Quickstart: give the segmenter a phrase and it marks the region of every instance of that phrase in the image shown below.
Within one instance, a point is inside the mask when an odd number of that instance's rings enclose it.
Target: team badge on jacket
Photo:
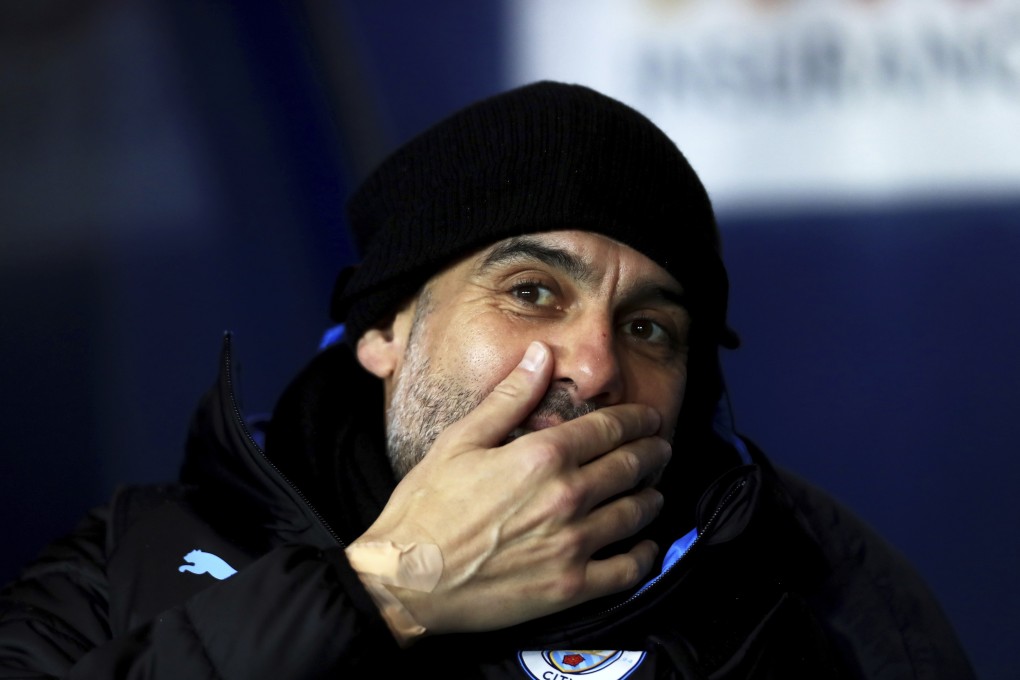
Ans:
[[[638,667],[645,657],[645,652],[610,650],[557,650],[555,651],[527,651],[519,652],[518,657],[521,665],[529,675],[537,680],[562,680],[575,676],[584,676],[589,680],[619,680],[627,677]]]

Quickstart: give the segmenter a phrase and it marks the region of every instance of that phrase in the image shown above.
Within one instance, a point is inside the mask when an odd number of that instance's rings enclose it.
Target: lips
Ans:
[[[531,414],[516,428],[508,435],[503,444],[507,444],[528,433],[555,426],[594,411],[597,407],[591,403],[575,405],[567,390],[554,389],[549,391]]]
[[[514,429],[508,436],[504,443],[508,443],[528,433],[540,430],[560,424],[566,420],[557,416],[543,415],[534,413],[526,419],[522,425]]]

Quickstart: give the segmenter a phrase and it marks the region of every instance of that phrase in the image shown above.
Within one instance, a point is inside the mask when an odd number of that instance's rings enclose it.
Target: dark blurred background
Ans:
[[[175,478],[191,408],[214,377],[222,331],[235,331],[246,410],[267,411],[288,379],[312,354],[325,327],[332,278],[353,256],[345,233],[344,200],[354,183],[389,150],[455,108],[514,84],[509,5],[495,1],[332,0],[217,2],[194,0],[9,0],[0,5],[0,352],[0,508],[4,533],[0,580],[14,578],[20,565],[121,483]],[[822,202],[759,212],[717,203],[732,286],[732,321],[745,345],[724,357],[739,426],[778,460],[846,502],[910,558],[936,592],[984,680],[1020,678],[1016,640],[1020,465],[1017,454],[1020,369],[1020,181],[972,196],[832,205]],[[1016,111],[1020,110],[1020,21],[1011,29]],[[1020,131],[1020,112],[1002,130],[1007,141]]]

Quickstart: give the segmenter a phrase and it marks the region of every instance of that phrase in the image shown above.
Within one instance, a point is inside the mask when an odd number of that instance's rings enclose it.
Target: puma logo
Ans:
[[[196,574],[202,574],[206,573],[219,580],[223,580],[235,574],[236,570],[221,558],[213,554],[196,549],[183,556],[185,563],[179,567],[179,572],[190,572]]]

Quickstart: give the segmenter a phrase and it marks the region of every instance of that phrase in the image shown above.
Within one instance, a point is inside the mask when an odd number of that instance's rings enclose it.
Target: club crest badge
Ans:
[[[519,662],[528,675],[537,680],[565,680],[574,676],[583,676],[588,680],[618,680],[628,677],[640,664],[646,656],[645,652],[613,650],[549,650],[545,651],[524,651],[518,653]]]

